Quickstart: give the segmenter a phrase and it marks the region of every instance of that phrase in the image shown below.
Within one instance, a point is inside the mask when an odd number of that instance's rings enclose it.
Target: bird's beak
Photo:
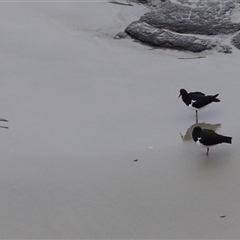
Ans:
[[[178,99],[181,95],[181,92],[178,97]]]

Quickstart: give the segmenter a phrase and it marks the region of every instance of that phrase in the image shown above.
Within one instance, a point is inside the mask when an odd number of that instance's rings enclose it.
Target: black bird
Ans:
[[[212,146],[222,143],[227,143],[231,144],[232,142],[232,137],[225,136],[218,134],[212,130],[206,129],[202,129],[202,128],[198,126],[193,129],[192,136],[193,140],[204,147],[207,147],[207,151],[206,155],[208,156],[209,151],[209,147]]]
[[[213,102],[219,102],[221,101],[217,98],[219,94],[211,95],[205,95],[204,93],[200,92],[192,92],[188,93],[185,89],[180,89],[180,93],[178,97],[182,96],[182,99],[185,104],[192,109],[196,111],[196,122],[198,122],[198,110],[202,109],[204,107]]]

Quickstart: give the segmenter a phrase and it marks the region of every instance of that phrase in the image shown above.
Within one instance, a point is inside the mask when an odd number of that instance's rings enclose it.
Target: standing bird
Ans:
[[[217,98],[219,94],[213,95],[205,95],[204,93],[200,92],[192,92],[188,93],[185,89],[180,89],[180,93],[178,97],[182,96],[182,99],[185,104],[192,109],[196,111],[196,122],[198,122],[198,110],[202,109],[204,107],[213,102],[219,102],[221,101]]]
[[[216,133],[212,130],[206,129],[202,129],[202,128],[198,126],[194,128],[192,133],[192,137],[195,142],[207,148],[207,152],[206,155],[208,156],[209,151],[209,147],[215,145],[222,143],[227,143],[231,144],[232,142],[232,137],[224,136]]]

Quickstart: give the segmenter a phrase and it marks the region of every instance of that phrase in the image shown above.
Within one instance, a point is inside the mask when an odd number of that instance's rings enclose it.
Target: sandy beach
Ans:
[[[219,53],[214,50],[197,54],[154,48],[136,42],[129,38],[116,40],[114,36],[125,29],[128,24],[140,18],[148,9],[141,5],[125,6],[106,2],[31,2],[0,2],[1,38],[0,42],[1,58],[0,118],[8,119],[9,123],[1,122],[10,129],[1,129],[0,192],[0,239],[221,239],[240,238],[240,186],[240,148],[240,111],[238,106],[240,65],[240,51],[234,48],[232,54]],[[219,93],[220,103],[214,103],[199,112],[199,123],[220,124],[216,132],[234,137],[232,145],[224,144],[211,148],[209,156],[205,156],[206,151],[191,140],[183,141],[181,137],[195,122],[195,112],[186,107],[178,95],[181,88],[213,94]]]

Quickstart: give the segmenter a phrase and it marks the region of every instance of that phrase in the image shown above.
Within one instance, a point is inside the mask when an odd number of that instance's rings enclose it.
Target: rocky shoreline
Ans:
[[[240,50],[240,19],[234,19],[234,18],[240,10],[240,1],[238,0],[221,1],[221,0],[212,1],[196,0],[198,1],[178,0],[161,0],[163,1],[150,0],[144,1],[149,7],[150,11],[142,16],[139,20],[133,22],[128,25],[125,30],[125,34],[120,33],[115,37],[118,38],[127,35],[142,42],[153,46],[194,52],[201,52],[207,50],[215,49],[220,52],[228,53],[232,52],[232,45]],[[225,43],[224,39],[230,39],[230,42]]]

